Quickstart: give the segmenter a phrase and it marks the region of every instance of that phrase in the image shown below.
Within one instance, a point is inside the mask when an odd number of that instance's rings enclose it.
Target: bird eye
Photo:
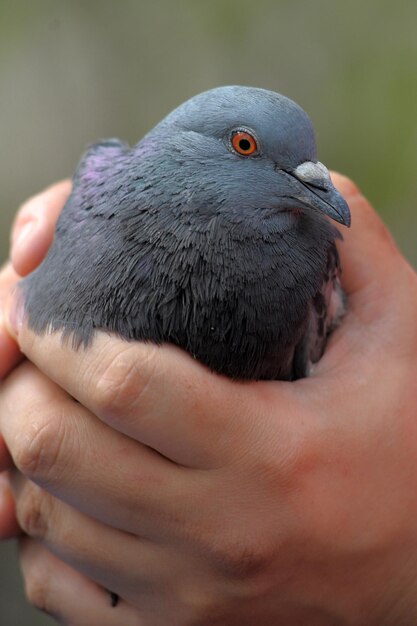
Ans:
[[[249,156],[257,151],[257,143],[254,137],[249,132],[241,130],[237,130],[232,132],[231,140],[231,144],[234,150],[239,154],[245,156]]]

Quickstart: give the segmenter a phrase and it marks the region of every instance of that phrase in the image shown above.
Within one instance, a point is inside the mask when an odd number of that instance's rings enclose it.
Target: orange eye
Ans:
[[[237,153],[244,156],[249,156],[253,154],[257,149],[257,144],[255,138],[249,133],[245,131],[238,131],[240,130],[232,132],[231,142],[232,146]]]

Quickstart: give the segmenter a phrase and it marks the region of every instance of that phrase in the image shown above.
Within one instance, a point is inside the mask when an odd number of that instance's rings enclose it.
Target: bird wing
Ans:
[[[318,361],[323,354],[329,334],[337,327],[346,311],[346,297],[340,282],[340,263],[336,247],[334,244],[329,250],[326,272],[321,287],[310,303],[310,311],[305,333],[295,349],[293,364],[293,380],[310,375],[312,365]]]

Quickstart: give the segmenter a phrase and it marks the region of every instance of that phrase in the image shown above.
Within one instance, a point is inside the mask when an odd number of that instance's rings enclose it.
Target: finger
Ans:
[[[415,274],[398,251],[385,227],[372,207],[349,180],[339,175],[334,175],[333,180],[349,203],[352,214],[352,229],[344,232],[344,241],[339,245],[342,267],[342,284],[348,295],[347,312],[340,327],[332,334],[323,357],[314,368],[313,382],[316,376],[330,376],[338,382],[361,376],[364,381],[367,375],[383,379],[382,371],[398,360],[404,361],[407,350],[411,354],[416,343],[414,319],[417,313],[417,294]],[[339,385],[341,393],[345,394],[346,390]]]
[[[49,377],[107,424],[149,446],[174,461],[183,465],[202,468],[216,466],[233,449],[239,448],[240,438],[252,439],[253,424],[262,416],[261,392],[256,391],[250,383],[235,382],[212,373],[180,349],[167,345],[162,348],[150,343],[128,342],[103,332],[97,332],[93,343],[86,349],[74,350],[68,341],[63,344],[59,332],[39,337],[24,324],[19,330],[19,341],[22,351]]]
[[[0,276],[0,307],[3,308],[5,299],[19,279],[19,275],[25,275],[34,269],[42,260],[52,240],[56,220],[70,192],[71,185],[69,181],[64,181],[49,188],[44,192],[28,201],[19,211],[14,222],[11,237],[11,257],[12,263],[5,266]],[[4,325],[0,320],[0,381],[21,359],[21,353],[9,334],[5,330]]]
[[[122,601],[113,609],[111,605],[108,592],[58,559],[45,548],[29,538],[23,538],[20,542],[20,562],[26,590],[26,594],[30,603],[38,609],[66,625],[89,626],[96,624],[103,626],[140,626],[141,622],[137,610],[132,609],[128,604]]]
[[[141,597],[143,603],[152,588],[154,594],[157,589],[165,586],[172,576],[171,551],[132,534],[123,532],[94,520],[55,498],[15,471],[12,483],[16,506],[17,518],[23,531],[29,536],[41,543],[67,564],[105,588],[111,590],[127,600]]]
[[[52,241],[56,221],[69,195],[71,188],[71,181],[65,180],[50,187],[40,194],[32,198],[22,206],[16,217],[12,228],[11,239],[11,258],[13,266],[17,273],[23,276],[29,273],[42,261]]]
[[[406,265],[389,232],[379,216],[353,182],[340,174],[332,173],[332,179],[335,185],[348,202],[352,217],[352,224],[350,229],[343,229],[343,242],[339,246],[339,250],[343,272],[342,276],[344,288],[348,295],[352,296],[368,288],[389,291],[398,280],[399,269],[403,272]],[[354,303],[356,298],[352,297],[350,302]]]
[[[87,515],[104,523],[132,533],[139,532],[150,539],[169,533],[178,534],[178,519],[182,519],[181,532],[185,533],[198,517],[198,510],[189,511],[189,502],[198,502],[202,507],[204,500],[204,479],[197,481],[192,473],[174,464],[152,450],[109,428],[27,362],[9,376],[0,395],[0,427],[16,467],[34,482]]]
[[[15,504],[9,482],[8,476],[4,473],[0,473],[0,541],[1,541],[13,538],[19,535],[21,531],[17,521],[15,510]]]
[[[13,287],[17,282],[19,278],[9,262],[2,269],[0,273],[0,380],[4,378],[8,373],[22,358],[20,350],[14,339],[10,335],[7,330],[4,318],[3,307],[8,296]]]

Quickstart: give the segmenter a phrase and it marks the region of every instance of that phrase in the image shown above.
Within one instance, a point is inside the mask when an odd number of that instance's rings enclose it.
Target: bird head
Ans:
[[[173,111],[146,136],[145,141],[156,141],[170,159],[168,169],[173,189],[178,182],[179,194],[183,193],[183,203],[206,212],[221,210],[241,219],[249,216],[272,217],[284,224],[290,214],[305,212],[328,217],[345,226],[351,225],[348,205],[333,185],[327,168],[317,160],[315,136],[310,119],[301,107],[287,97],[263,89],[238,86],[228,86],[210,90],[192,98]]]

